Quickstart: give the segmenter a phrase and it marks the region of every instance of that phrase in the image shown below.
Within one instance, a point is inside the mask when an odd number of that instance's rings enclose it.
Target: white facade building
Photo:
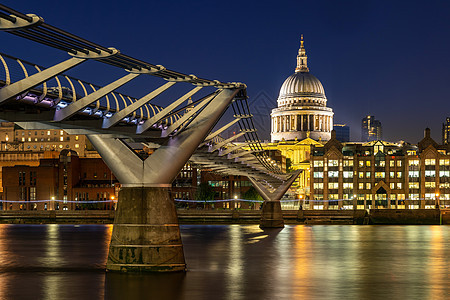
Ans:
[[[281,88],[277,102],[278,108],[273,109],[271,115],[271,138],[272,142],[286,140],[301,140],[309,137],[315,140],[321,140],[328,141],[331,137],[331,131],[333,128],[333,113],[332,109],[326,106],[327,99],[321,82],[313,75],[309,71],[307,64],[307,58],[302,35],[301,44],[297,58],[297,66],[294,74],[288,77],[284,82]]]

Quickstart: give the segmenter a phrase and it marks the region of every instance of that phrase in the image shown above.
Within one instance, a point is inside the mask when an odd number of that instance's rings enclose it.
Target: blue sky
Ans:
[[[44,18],[46,22],[105,46],[113,46],[128,55],[186,73],[223,81],[239,81],[247,84],[251,103],[260,114],[271,104],[275,105],[279,90],[285,78],[294,72],[300,36],[304,34],[310,72],[321,80],[328,98],[328,104],[335,111],[335,122],[350,124],[353,140],[360,138],[360,123],[363,115],[372,114],[383,123],[384,139],[391,141],[405,140],[414,143],[422,139],[424,127],[431,127],[433,137],[440,143],[442,123],[445,117],[450,116],[449,82],[450,74],[450,1],[182,1],[53,1],[7,0],[2,3],[24,13],[34,13]],[[68,58],[66,54],[5,33],[0,33],[0,51],[46,66]],[[98,84],[108,83],[123,74],[94,63],[73,69],[70,74]],[[127,94],[138,97],[148,92],[148,86],[141,80],[127,88]],[[261,138],[268,138],[267,131],[260,128]],[[270,126],[268,120],[259,122],[263,126]]]

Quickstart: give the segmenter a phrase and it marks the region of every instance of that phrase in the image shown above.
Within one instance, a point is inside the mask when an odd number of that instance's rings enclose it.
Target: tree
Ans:
[[[287,172],[291,172],[292,170],[292,162],[290,158],[286,158],[286,170]]]
[[[195,196],[195,200],[214,200],[215,193],[213,188],[208,183],[204,182],[203,181],[197,188],[197,190]]]
[[[242,199],[249,200],[263,200],[263,199],[259,194],[256,189],[252,186],[246,191],[246,192],[241,195]]]

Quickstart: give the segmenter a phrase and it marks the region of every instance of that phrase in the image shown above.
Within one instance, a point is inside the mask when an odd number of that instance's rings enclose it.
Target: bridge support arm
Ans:
[[[179,172],[222,115],[238,91],[226,89],[222,91],[185,127],[176,135],[169,138],[146,159],[142,159],[122,141],[111,137],[103,137],[99,135],[90,135],[89,139],[118,179],[122,185],[119,196],[107,263],[107,270],[123,272],[161,272],[184,271],[186,267],[175,205],[169,195],[171,184]]]
[[[280,200],[285,193],[303,170],[298,170],[287,180],[282,183],[275,191],[271,191],[253,178],[249,176],[249,179],[260,194],[263,197],[264,201],[261,214],[260,227],[263,228],[280,228],[284,227],[284,221],[281,206]]]

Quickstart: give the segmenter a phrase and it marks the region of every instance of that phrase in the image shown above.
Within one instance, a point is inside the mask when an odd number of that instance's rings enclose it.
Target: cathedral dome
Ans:
[[[285,140],[286,141],[299,139],[303,139],[309,137],[315,140],[321,140],[325,141],[331,139],[331,131],[333,128],[333,112],[331,108],[327,107],[327,99],[321,82],[313,75],[309,71],[307,64],[307,57],[302,35],[297,58],[297,65],[295,69],[295,73],[287,78],[281,87],[278,99],[277,98],[278,107],[273,109],[271,115],[271,138],[272,142]]]
[[[315,76],[308,72],[304,72],[298,71],[286,79],[281,87],[279,95],[279,100],[282,100],[299,97],[310,97],[321,98],[326,99],[324,89],[321,83]]]

